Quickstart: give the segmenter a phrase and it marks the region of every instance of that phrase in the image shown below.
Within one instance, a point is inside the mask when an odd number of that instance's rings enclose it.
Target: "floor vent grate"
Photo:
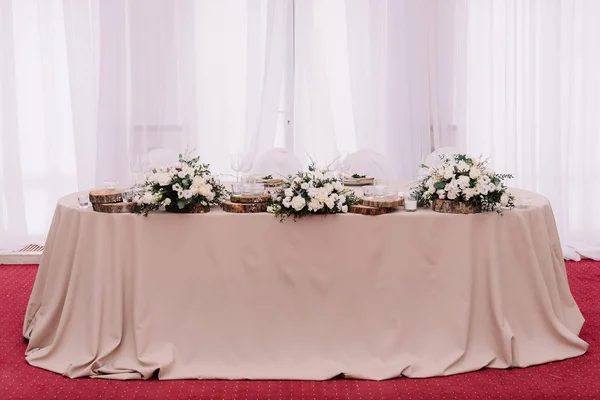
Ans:
[[[20,252],[42,252],[44,248],[43,246],[34,244],[30,244],[19,250],[17,251]]]

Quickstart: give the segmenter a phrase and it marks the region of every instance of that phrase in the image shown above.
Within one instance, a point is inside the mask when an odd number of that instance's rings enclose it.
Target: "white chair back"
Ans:
[[[355,174],[365,175],[377,178],[392,179],[395,177],[394,170],[390,162],[384,155],[373,150],[363,149],[351,154],[350,157],[350,174]]]
[[[268,175],[273,175],[274,178],[294,174],[303,169],[300,159],[293,153],[283,148],[274,148],[261,155],[255,164],[253,171],[254,174],[265,176]]]
[[[176,163],[178,160],[178,155],[176,151],[168,148],[154,148],[149,151],[150,168],[162,167]]]
[[[442,163],[441,156],[449,156],[460,153],[459,149],[455,147],[443,147],[438,149],[437,149],[428,155],[423,163],[429,167],[439,167]],[[419,176],[425,176],[429,174],[429,170],[425,168],[419,168]]]

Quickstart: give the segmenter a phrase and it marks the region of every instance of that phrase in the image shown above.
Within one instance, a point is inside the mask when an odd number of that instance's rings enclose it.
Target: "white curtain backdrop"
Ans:
[[[14,248],[27,243],[43,243],[57,198],[67,193],[102,186],[105,179],[117,179],[123,184],[130,183],[149,164],[148,151],[154,148],[167,148],[180,152],[186,149],[194,150],[219,173],[230,173],[229,153],[243,151],[255,156],[274,146],[280,97],[282,92],[291,1],[274,0],[177,0],[0,0],[0,249]]]
[[[578,260],[579,254],[600,260],[600,211],[598,207],[600,172],[600,54],[600,2],[592,0],[554,0],[510,1],[474,0],[468,2],[468,22],[466,26],[468,79],[465,92],[468,116],[465,130],[469,153],[490,156],[496,170],[515,174],[513,185],[541,193],[551,200],[561,235],[565,256]]]
[[[100,186],[105,178],[130,183],[148,166],[149,149],[194,150],[219,173],[230,173],[229,154],[241,150],[255,158],[271,148],[284,145],[307,163],[309,155],[324,165],[343,152],[370,149],[387,156],[398,178],[416,179],[419,163],[434,149],[454,145],[474,155],[491,156],[495,169],[516,175],[513,185],[541,192],[552,201],[567,257],[600,257],[600,215],[596,205],[600,190],[594,183],[600,179],[600,24],[600,2],[592,0],[179,0],[0,0],[0,249],[43,242],[57,198],[69,192]]]
[[[456,103],[458,85],[464,77],[464,69],[458,58],[464,47],[459,45],[460,36],[454,27],[465,22],[464,1],[452,0],[436,0],[418,1],[408,0],[380,1],[358,0],[303,0],[296,3],[295,115],[295,151],[303,157],[307,153],[323,163],[333,160],[337,154],[370,148],[389,157],[398,178],[415,178],[424,156],[437,147],[454,145],[459,142],[455,126],[464,121],[464,113],[455,112],[465,107]]]

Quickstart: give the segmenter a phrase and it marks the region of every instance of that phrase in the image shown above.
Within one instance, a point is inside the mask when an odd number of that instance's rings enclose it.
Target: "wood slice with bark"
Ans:
[[[120,190],[112,189],[95,189],[90,191],[89,196],[90,202],[93,204],[97,204],[118,203],[123,201],[122,197],[122,193]]]
[[[376,198],[372,199],[368,199],[360,198],[360,204],[366,206],[380,208],[394,208],[404,205],[404,197],[398,197],[394,199],[386,199],[384,198],[380,199]]]
[[[225,201],[222,205],[223,211],[231,213],[255,213],[266,212],[268,203],[236,203],[229,201]]]
[[[266,203],[270,200],[270,196],[265,194],[260,194],[262,195],[231,195],[230,198],[230,202],[235,203],[245,204],[252,203]]]
[[[129,202],[118,202],[116,203],[105,203],[107,204],[93,203],[92,206],[93,210],[97,212],[110,213],[132,213],[135,203]]]
[[[448,200],[434,199],[432,202],[432,210],[436,212],[443,213],[464,214],[468,214],[481,213],[481,208],[472,205],[467,203],[461,202]]]
[[[352,213],[372,216],[386,214],[395,211],[395,208],[373,207],[362,205],[349,205],[349,212]]]

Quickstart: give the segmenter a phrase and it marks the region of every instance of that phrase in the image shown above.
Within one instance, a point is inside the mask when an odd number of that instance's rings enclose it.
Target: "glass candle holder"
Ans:
[[[375,197],[380,198],[386,197],[385,196],[386,188],[388,183],[387,180],[383,179],[375,179],[374,182],[374,193]]]
[[[252,185],[252,194],[255,195],[262,195],[264,192],[264,185],[262,184],[256,183]]]
[[[232,194],[237,195],[238,195],[242,194],[243,186],[243,184],[238,182],[234,182],[233,184],[232,182]]]
[[[363,198],[369,200],[369,199],[373,199],[374,195],[374,187],[372,186],[364,186],[363,189]]]
[[[79,208],[80,208],[84,209],[89,207],[90,205],[89,199],[89,195],[82,195],[77,197],[78,201]]]
[[[412,212],[417,211],[417,201],[416,197],[412,196],[408,196],[405,200],[404,205],[405,211]]]
[[[396,186],[392,185],[388,185],[385,189],[385,198],[388,199],[392,200],[398,198],[398,189]]]
[[[131,202],[133,199],[134,195],[134,191],[132,190],[124,190],[122,193],[122,198],[123,202]]]

